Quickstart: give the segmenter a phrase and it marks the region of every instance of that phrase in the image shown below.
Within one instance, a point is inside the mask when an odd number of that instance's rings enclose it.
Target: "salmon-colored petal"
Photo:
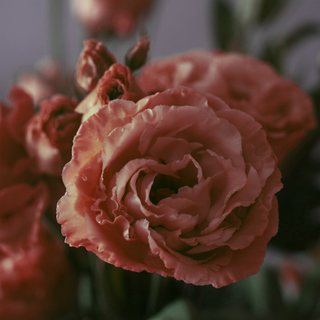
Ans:
[[[105,261],[128,270],[139,272],[145,270],[199,285],[209,284],[218,287],[234,282],[257,271],[262,263],[266,245],[277,229],[277,206],[275,194],[281,187],[279,170],[275,167],[276,159],[261,127],[253,118],[240,111],[231,109],[217,98],[199,93],[187,88],[179,87],[144,98],[136,103],[123,100],[113,100],[82,123],[74,142],[72,160],[66,165],[63,176],[67,191],[58,204],[58,222],[62,224],[62,232],[66,237],[66,242],[73,246],[84,246]],[[246,263],[253,263],[248,267],[240,259],[242,252]],[[186,78],[193,72],[186,67]]]

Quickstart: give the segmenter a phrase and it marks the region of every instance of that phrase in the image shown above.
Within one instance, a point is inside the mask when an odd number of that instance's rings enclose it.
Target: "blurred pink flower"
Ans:
[[[89,0],[83,1],[73,0],[71,3],[72,12],[86,28],[91,36],[95,36],[99,34],[115,34],[122,37],[130,35],[149,11],[155,0]]]
[[[47,209],[49,198],[48,190],[45,183],[41,181],[33,162],[29,157],[24,145],[26,126],[30,119],[34,116],[33,103],[31,96],[17,86],[13,86],[9,94],[10,106],[0,103],[0,237],[0,319],[5,320],[33,320],[54,319],[72,307],[76,297],[76,278],[65,255],[62,242],[54,237],[41,221],[43,215]]]
[[[26,132],[26,145],[30,158],[35,162],[35,166],[39,172],[57,176],[61,174],[62,169],[66,162],[70,161],[72,143],[74,136],[78,129],[81,122],[81,114],[74,111],[77,105],[76,100],[60,95],[55,95],[49,100],[43,101],[40,106],[40,111],[31,118],[27,125]]]
[[[317,126],[312,102],[299,86],[277,74],[269,65],[254,58],[236,53],[208,52],[198,50],[151,62],[144,67],[138,80],[139,86],[149,94],[183,85],[204,92],[213,94],[224,100],[231,108],[241,110],[253,116],[263,127],[267,135],[268,140],[279,160],[282,161],[288,153],[306,134],[310,130]]]
[[[21,250],[8,255],[0,249],[0,318],[3,320],[54,320],[71,310],[75,305],[77,290],[77,277],[66,257],[62,242],[52,234],[52,232],[45,226],[41,224],[36,240]],[[1,233],[3,230],[3,226],[1,226]],[[34,221],[34,223],[39,223],[39,221]]]

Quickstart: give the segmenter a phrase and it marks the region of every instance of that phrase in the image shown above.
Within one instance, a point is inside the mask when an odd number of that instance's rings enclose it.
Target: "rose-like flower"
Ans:
[[[138,81],[141,88],[149,94],[182,85],[204,92],[213,94],[221,98],[232,108],[241,110],[253,116],[257,121],[261,123],[267,135],[268,140],[280,162],[288,153],[305,135],[311,129],[315,127],[316,123],[312,103],[300,87],[292,82],[281,77],[267,64],[251,57],[233,53],[210,52],[200,51],[194,51],[165,59],[152,62],[144,67]]]
[[[154,1],[154,0],[91,0],[81,1],[73,0],[71,3],[72,12],[87,29],[91,35],[106,34],[115,34],[122,37],[130,35],[138,25],[150,9]]]
[[[104,73],[112,64],[116,63],[116,59],[114,55],[103,45],[103,43],[95,39],[84,40],[84,47],[80,55],[77,66],[77,74],[76,79],[78,86],[82,89],[87,92],[91,91],[96,85],[98,81]]]
[[[82,124],[74,140],[73,157],[63,170],[63,178],[67,191],[58,204],[57,219],[68,244],[76,247],[83,246],[105,261],[128,270],[154,272],[198,285],[211,284],[216,287],[224,286],[257,272],[262,264],[267,242],[276,234],[278,226],[278,211],[275,193],[281,188],[279,169],[275,166],[276,159],[261,127],[252,117],[238,110],[230,109],[222,100],[210,95],[204,95],[187,88],[176,88],[142,99],[136,103],[124,100],[115,100],[100,109]]]
[[[76,111],[84,115],[82,121],[84,121],[98,110],[103,106],[107,104],[112,100],[117,99],[121,99],[130,100],[135,102],[145,96],[145,95],[137,84],[136,81],[128,67],[120,63],[115,63],[106,71],[95,87],[79,104],[76,109]]]
[[[39,171],[51,175],[60,175],[63,167],[66,162],[70,160],[71,156],[71,149],[73,137],[78,129],[81,122],[81,114],[75,112],[76,101],[61,95],[56,95],[49,99],[41,103],[40,110],[28,123],[26,131],[26,144],[30,157],[36,161],[36,165]]]
[[[3,320],[54,320],[68,312],[74,307],[76,298],[77,280],[76,274],[67,259],[62,242],[54,236],[48,228],[42,225],[36,242],[31,246],[26,249],[13,254],[8,255],[0,250],[0,318]]]

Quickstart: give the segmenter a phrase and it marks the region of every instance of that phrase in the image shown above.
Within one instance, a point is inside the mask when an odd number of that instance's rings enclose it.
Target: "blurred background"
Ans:
[[[55,0],[24,0],[23,4],[18,0],[0,2],[0,63],[1,76],[0,81],[0,98],[4,98],[12,80],[16,77],[18,73],[32,66],[38,61],[48,55],[55,54],[51,31],[53,27],[58,38],[55,43],[63,43],[64,47],[60,57],[68,68],[73,69],[82,47],[82,41],[86,36],[81,27],[71,14],[69,1],[61,1],[59,10],[54,6]],[[150,35],[152,42],[149,58],[162,57],[192,49],[199,48],[208,49],[217,47],[214,35],[215,15],[215,0],[160,0],[149,17],[146,28]],[[297,80],[306,88],[310,88],[316,85],[319,77],[316,65],[320,49],[320,33],[319,22],[320,0],[290,0],[283,11],[272,24],[261,25],[252,35],[252,40],[251,48],[252,54],[258,55],[264,40],[274,38],[280,41],[287,34],[305,24],[312,25],[317,25],[311,34],[303,39],[303,45],[294,44],[289,56],[285,63],[285,72],[289,77]],[[137,37],[133,37],[124,44],[126,49],[136,41]],[[226,4],[234,1],[224,0]],[[117,52],[117,47],[111,49]]]
[[[68,68],[74,68],[82,47],[82,41],[85,35],[80,26],[71,15],[68,1],[62,1],[62,13],[60,17],[58,11],[55,15],[51,7],[53,1],[26,0],[22,2],[18,0],[0,2],[0,63],[1,76],[0,81],[0,97],[4,99],[11,82],[18,73],[31,66],[44,57],[51,54],[50,23],[57,24],[61,30],[56,30],[62,37],[65,47],[63,60]],[[150,17],[147,25],[151,36],[152,42],[149,58],[164,56],[194,48],[201,48],[208,49],[212,47],[212,42],[210,36],[210,16],[208,10],[210,6],[210,0],[188,0],[188,5],[182,0],[171,1],[167,0],[160,0]],[[135,38],[128,40],[127,48],[137,39]]]

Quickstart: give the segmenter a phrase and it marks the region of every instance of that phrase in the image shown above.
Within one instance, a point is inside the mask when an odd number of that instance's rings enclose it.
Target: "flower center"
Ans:
[[[156,205],[157,204],[163,199],[169,197],[174,194],[178,193],[179,188],[181,187],[178,179],[171,176],[169,176],[160,174],[155,177],[153,185],[150,191],[150,199],[152,203]]]

